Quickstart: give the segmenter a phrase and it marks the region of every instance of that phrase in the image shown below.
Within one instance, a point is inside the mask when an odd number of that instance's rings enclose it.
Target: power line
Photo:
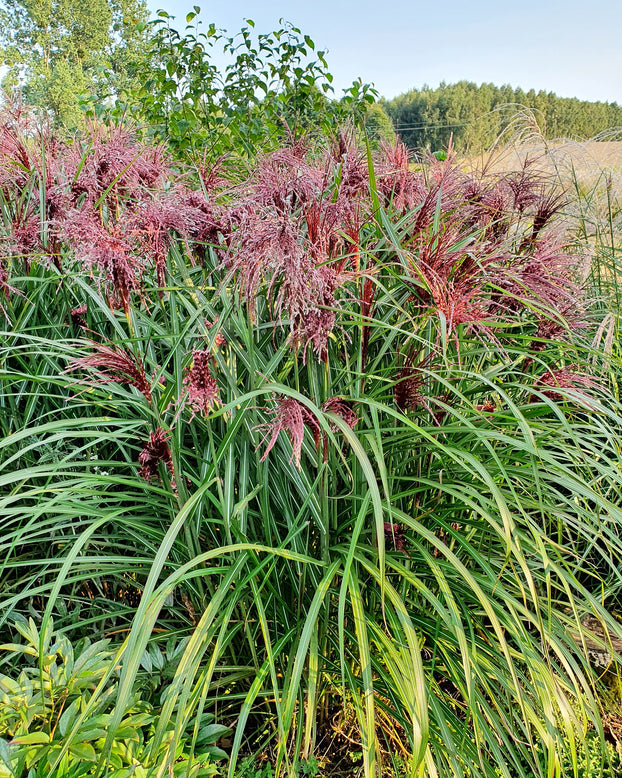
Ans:
[[[411,125],[406,125],[398,124],[396,127],[396,131],[397,129],[404,130],[412,130],[434,128],[441,128],[460,127],[469,125],[472,122],[462,122],[464,123],[446,124],[437,124]]]

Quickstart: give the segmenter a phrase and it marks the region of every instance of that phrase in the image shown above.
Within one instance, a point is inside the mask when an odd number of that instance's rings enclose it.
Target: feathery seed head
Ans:
[[[154,431],[150,432],[149,439],[144,445],[138,457],[140,468],[140,475],[150,483],[154,477],[161,482],[161,478],[159,472],[159,464],[162,463],[168,470],[171,476],[171,484],[175,491],[174,471],[171,453],[168,443],[170,435],[159,427]]]
[[[99,383],[116,383],[134,386],[151,403],[151,391],[142,360],[128,350],[114,344],[109,346],[92,342],[92,352],[86,356],[71,360],[65,372],[82,369],[96,373]]]
[[[292,446],[292,456],[290,460],[295,462],[296,467],[300,469],[301,455],[305,426],[310,428],[315,437],[319,431],[319,425],[317,420],[307,407],[292,397],[281,397],[276,399],[276,407],[270,411],[273,415],[272,420],[258,427],[265,433],[260,445],[269,438],[267,446],[261,458],[263,462],[275,444],[281,432],[285,432],[290,439]]]
[[[218,400],[218,385],[216,380],[210,372],[210,363],[213,359],[212,355],[206,350],[195,350],[192,354],[192,364],[186,370],[183,384],[187,393],[187,399],[194,414],[200,413],[206,416]]]

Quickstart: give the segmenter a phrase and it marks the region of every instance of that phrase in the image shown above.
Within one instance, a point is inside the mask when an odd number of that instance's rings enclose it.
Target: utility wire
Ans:
[[[435,124],[413,125],[406,125],[398,124],[395,129],[406,130],[413,130],[433,128],[441,128],[460,127],[469,125],[472,122],[462,122],[464,123],[448,124]]]

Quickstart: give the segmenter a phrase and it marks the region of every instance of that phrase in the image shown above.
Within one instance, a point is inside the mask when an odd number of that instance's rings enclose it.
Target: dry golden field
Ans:
[[[519,170],[527,164],[532,170],[536,169],[562,184],[574,186],[576,178],[583,186],[594,185],[600,178],[607,178],[618,194],[622,194],[622,140],[592,141],[565,140],[547,141],[537,134],[533,133],[524,138],[513,138],[509,143],[502,143],[503,138],[489,151],[468,157],[465,161],[465,168],[472,170],[483,170],[493,173],[499,173]]]
[[[523,117],[515,132],[500,138],[490,151],[466,158],[464,164],[466,170],[497,174],[517,172],[526,167],[531,171],[540,173],[545,184],[563,193],[564,205],[557,217],[560,227],[567,231],[570,240],[576,243],[577,250],[585,255],[585,281],[590,277],[601,295],[612,295],[616,309],[622,308],[622,131],[611,131],[593,140],[583,141],[568,139],[548,141],[543,138],[537,126],[528,121],[529,117]]]
[[[592,175],[607,171],[622,176],[622,140],[601,141],[597,140],[585,141],[568,140],[548,141],[533,136],[524,141],[496,148],[482,156],[472,158],[470,163],[481,166],[483,162],[495,171],[519,169],[528,158],[545,170],[553,172],[561,167],[574,166],[578,173]]]
[[[509,137],[501,138],[490,151],[465,159],[465,168],[493,173],[514,172],[526,166],[532,171],[538,171],[549,184],[565,191],[567,204],[563,216],[572,222],[571,227],[581,233],[584,238],[593,239],[617,249],[622,245],[622,138],[622,132],[611,132],[603,137],[589,141],[567,140],[546,141],[535,128],[522,127],[520,131]]]

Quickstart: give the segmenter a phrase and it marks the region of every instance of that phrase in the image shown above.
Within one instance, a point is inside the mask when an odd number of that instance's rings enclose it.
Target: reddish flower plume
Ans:
[[[566,340],[571,333],[583,330],[588,326],[583,296],[578,295],[574,299],[560,303],[556,310],[550,312],[538,311],[536,316],[537,326],[534,339],[530,344],[529,348],[533,351],[540,351],[546,348],[546,341],[553,340]]]
[[[381,151],[375,162],[375,169],[378,193],[384,197],[386,207],[390,204],[400,212],[404,212],[409,208],[413,207],[417,199],[417,180],[414,173],[409,169],[410,157],[408,149],[399,139],[395,144],[383,143],[381,147]]]
[[[562,235],[550,232],[542,234],[534,244],[529,244],[525,252],[509,257],[506,266],[498,270],[498,286],[508,291],[509,296],[506,301],[510,308],[516,308],[517,302],[526,298],[532,303],[540,303],[544,310],[548,308],[568,313],[573,306],[580,306],[584,296],[578,280],[578,270],[582,257],[569,252]]]
[[[235,216],[237,228],[231,235],[229,265],[252,315],[260,288],[266,287],[275,322],[282,316],[287,318],[290,331],[289,341],[293,348],[312,346],[319,359],[326,359],[328,338],[335,325],[335,309],[339,307],[336,292],[355,274],[343,272],[343,234],[357,236],[362,218],[360,212],[367,187],[363,160],[348,136],[342,135],[336,148],[322,159],[306,159],[303,148],[295,147],[280,150],[261,161],[254,176],[242,190]],[[354,255],[359,253],[354,237]]]
[[[392,541],[396,551],[400,551],[406,553],[405,543],[406,539],[403,526],[401,524],[384,522],[384,534],[386,539]]]
[[[210,373],[210,362],[213,358],[207,350],[194,350],[192,356],[192,364],[186,371],[183,383],[187,393],[187,398],[194,414],[200,413],[206,416],[218,399],[218,385],[216,380]]]
[[[158,427],[155,431],[150,433],[149,439],[143,447],[138,457],[140,468],[140,475],[150,483],[155,476],[161,483],[158,467],[160,463],[164,464],[171,476],[171,484],[175,490],[174,471],[170,449],[168,444],[169,436],[162,428]]]
[[[87,304],[80,305],[82,306],[71,309],[70,314],[71,321],[75,326],[83,329],[87,329],[87,324],[84,317],[87,312]]]
[[[213,343],[214,347],[218,348],[228,344],[226,339],[218,329],[213,339]],[[211,330],[212,328],[218,324],[218,317],[212,322],[204,318],[204,323],[207,329]]]
[[[141,278],[144,271],[144,258],[132,250],[132,236],[126,235],[121,225],[104,225],[96,212],[84,207],[79,210],[68,211],[67,219],[62,226],[61,236],[74,249],[74,254],[86,270],[92,273],[95,268],[103,272],[104,282],[112,297],[112,301],[118,302],[128,313],[131,293],[139,291]]]
[[[167,252],[177,236],[196,245],[198,252],[203,259],[209,246],[214,247],[218,255],[222,256],[229,237],[230,227],[225,209],[210,202],[203,193],[189,190],[179,184],[163,192],[159,192],[151,197],[143,196],[143,202],[139,204],[128,222],[127,229],[134,236],[139,247],[151,258],[156,270],[158,286],[165,286]]]
[[[219,182],[216,171],[201,170],[205,192],[195,192],[173,181],[174,172],[162,146],[144,143],[123,126],[109,127],[95,123],[90,124],[81,136],[69,142],[59,140],[49,133],[40,133],[35,144],[32,139],[36,132],[21,121],[8,121],[5,115],[0,120],[0,187],[6,201],[14,205],[6,220],[6,235],[1,237],[3,253],[22,259],[27,271],[31,260],[53,262],[60,269],[61,248],[66,247],[88,273],[96,274],[106,290],[111,306],[129,310],[131,294],[141,293],[144,271],[152,264],[159,286],[164,284],[168,248],[177,239],[200,242],[202,251],[207,244],[226,246],[229,227],[226,219],[220,220],[222,209],[208,201],[207,196]],[[37,190],[41,181],[46,200],[42,202],[28,194],[33,187]],[[45,149],[44,162],[40,150]]]
[[[534,243],[543,229],[550,221],[566,204],[566,197],[564,193],[549,191],[544,188],[538,199],[534,216],[532,232],[530,242]]]
[[[411,364],[406,363],[399,371],[394,390],[394,397],[397,407],[402,411],[413,410],[425,405],[425,401],[423,393],[424,379],[424,374],[418,369]]]
[[[319,431],[318,421],[308,408],[293,398],[287,397],[281,397],[276,400],[277,406],[273,411],[273,419],[258,428],[266,433],[260,445],[270,438],[265,451],[261,458],[263,462],[275,444],[281,432],[285,432],[291,440],[292,448],[292,457],[298,469],[300,469],[301,454],[305,425],[313,431],[315,437]]]
[[[324,412],[332,413],[338,416],[353,430],[359,420],[353,408],[354,403],[337,396],[334,396],[323,403],[322,408]],[[320,427],[318,425],[313,427],[313,434],[316,447],[320,452],[320,444],[322,448],[323,461],[326,462],[328,458],[329,442],[328,435],[325,431],[320,434]],[[334,434],[340,431],[339,427],[333,422],[330,422],[330,429]]]
[[[412,257],[410,270],[415,286],[415,299],[419,305],[444,316],[449,334],[458,324],[482,325],[488,317],[489,294],[487,289],[489,268],[500,261],[496,248],[486,243],[475,246],[465,243],[464,226],[459,219],[449,216],[446,225],[437,231],[432,230],[418,235],[416,242],[417,251]]]
[[[598,382],[586,375],[574,372],[571,367],[567,368],[546,372],[537,379],[535,386],[542,391],[543,394],[551,399],[555,402],[559,402],[563,400],[563,395],[554,389],[561,388],[573,389],[582,395],[581,389],[590,388],[594,388],[598,386]]]
[[[55,157],[53,167],[58,179],[72,181],[70,198],[75,202],[86,195],[86,200],[93,203],[103,196],[113,205],[117,205],[119,197],[140,198],[143,190],[161,185],[170,170],[170,163],[164,152],[164,146],[142,144],[133,132],[120,125],[110,127],[92,122],[86,129],[84,143],[75,142],[64,147],[61,154]],[[58,175],[64,171],[66,176]]]
[[[520,170],[506,174],[504,180],[512,193],[513,197],[513,207],[522,213],[537,204],[540,198],[544,184],[539,174],[534,170],[534,166],[537,161],[536,157],[531,158],[527,157],[524,162]]]
[[[401,360],[401,366],[397,374],[394,390],[395,403],[402,412],[413,411],[420,408],[424,408],[434,417],[433,413],[428,402],[428,389],[426,385],[426,379],[433,367],[434,353],[420,354],[417,349],[411,347]]]
[[[72,360],[65,372],[81,369],[85,369],[97,374],[100,383],[108,383],[112,382],[134,386],[151,404],[151,390],[142,361],[127,350],[115,345],[108,346],[92,342],[93,351],[86,356]]]
[[[356,143],[356,133],[353,126],[342,130],[328,157],[329,161],[338,166],[340,177],[340,182],[338,198],[341,199],[341,208],[345,213],[346,218],[352,221],[361,195],[366,197],[368,192],[369,172],[367,159],[361,148]]]
[[[353,403],[337,396],[328,399],[322,406],[323,411],[332,413],[338,416],[352,429],[355,427],[359,419],[352,407]],[[331,424],[331,431],[336,432],[338,428]]]

